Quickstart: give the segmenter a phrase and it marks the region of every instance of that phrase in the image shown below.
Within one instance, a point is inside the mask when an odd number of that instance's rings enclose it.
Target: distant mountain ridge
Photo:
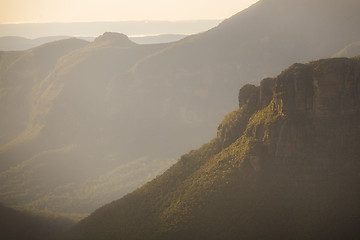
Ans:
[[[46,43],[65,39],[70,37],[64,36],[59,36],[45,37],[34,39],[29,39],[20,37],[12,36],[8,36],[6,37],[0,37],[0,51],[16,51],[27,50],[31,48],[40,46],[41,45]]]
[[[50,37],[45,37],[34,39],[30,39],[19,37],[0,37],[0,51],[20,51],[27,50],[32,48],[37,47],[43,44],[59,40],[67,39],[73,37],[65,36],[54,36]],[[163,43],[174,42],[180,40],[187,35],[173,34],[167,34],[165,35],[158,35],[130,37],[133,42],[140,44],[152,44]],[[77,37],[77,38],[91,42],[96,38],[93,37]]]
[[[350,59],[340,58],[316,61],[308,64],[295,64],[283,72],[277,77],[264,79],[259,86],[245,85],[239,92],[239,108],[226,116],[219,126],[217,137],[200,148],[182,156],[178,162],[163,174],[132,193],[99,209],[76,225],[59,239],[260,239],[327,239],[331,238],[354,239],[359,236],[360,210],[359,203],[360,165],[360,123],[360,58]]]
[[[104,45],[108,47],[114,46],[118,47],[129,48],[127,47],[132,47],[136,44],[134,42],[130,41],[130,40],[126,35],[118,33],[111,32],[107,32],[102,35],[96,38],[95,37],[94,44],[99,44]]]
[[[172,21],[153,21],[149,20],[139,21],[102,22],[84,22],[62,23],[36,23],[0,24],[0,37],[11,36],[20,36],[33,39],[41,37],[62,35],[63,36],[97,36],[102,34],[105,32],[121,32],[129,36],[135,36],[173,34],[181,34],[188,35],[205,31],[218,25],[223,19],[206,19],[204,20]]]

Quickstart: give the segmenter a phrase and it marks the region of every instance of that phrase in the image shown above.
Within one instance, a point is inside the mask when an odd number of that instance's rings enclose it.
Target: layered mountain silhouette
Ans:
[[[44,37],[33,39],[29,39],[21,37],[9,36],[7,37],[0,37],[0,51],[13,51],[26,50],[37,47],[44,44],[55,41],[60,40],[68,39],[72,37],[66,36],[58,36]],[[152,44],[163,43],[174,42],[182,39],[186,37],[186,35],[176,34],[163,34],[161,35],[140,36],[134,37],[130,37],[131,41],[140,44]],[[95,37],[81,37],[81,39],[88,41],[93,41]]]
[[[358,189],[360,182],[360,136],[360,59],[337,58],[317,61],[306,64],[294,64],[275,78],[266,78],[257,86],[248,84],[241,88],[239,95],[239,108],[227,115],[218,127],[217,137],[200,148],[182,156],[178,162],[163,174],[132,193],[99,209],[76,225],[59,239],[276,239],[355,239],[359,236],[360,210],[359,204],[360,196]]]
[[[118,198],[140,186],[172,165],[181,153],[194,149],[210,139],[217,124],[226,113],[236,108],[234,102],[239,88],[246,83],[254,83],[266,76],[273,76],[294,62],[304,62],[323,57],[329,57],[349,44],[360,40],[359,17],[360,2],[353,0],[342,1],[328,0],[303,1],[263,0],[221,23],[218,27],[173,43],[143,45],[134,43],[123,34],[107,32],[90,43],[79,39],[70,39],[53,42],[23,52],[0,52],[0,113],[5,117],[0,118],[0,199],[4,204],[71,214],[87,214],[99,206]]]
[[[28,49],[40,46],[40,45],[55,41],[70,38],[66,36],[57,36],[45,37],[33,39],[29,39],[21,37],[12,36],[8,36],[6,37],[0,37],[0,51],[11,51],[28,50]]]
[[[94,36],[102,35],[105,31],[116,32],[121,32],[131,36],[151,36],[167,34],[183,34],[187,35],[205,31],[219,24],[223,20],[219,19],[194,19],[196,20],[172,21],[143,20],[137,21],[129,21],[83,22],[57,22],[29,23],[7,24],[0,24],[0,37],[13,36],[24,36],[35,39],[50,36],[87,36],[85,37]]]

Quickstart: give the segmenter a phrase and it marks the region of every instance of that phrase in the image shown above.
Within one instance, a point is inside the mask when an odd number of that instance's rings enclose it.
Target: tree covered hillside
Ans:
[[[358,189],[360,182],[360,150],[360,58],[338,58],[321,60],[305,64],[294,64],[275,78],[265,78],[259,86],[247,85],[241,88],[239,95],[239,108],[226,116],[219,126],[217,137],[200,148],[182,156],[177,163],[163,174],[132,193],[99,209],[76,225],[59,239],[333,239],[355,239],[359,236],[360,210],[359,204],[360,196]]]

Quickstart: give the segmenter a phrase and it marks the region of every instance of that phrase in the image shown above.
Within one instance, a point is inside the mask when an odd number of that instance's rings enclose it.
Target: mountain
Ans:
[[[1,120],[0,128],[2,133],[0,139],[0,152],[3,152],[10,145],[12,140],[21,142],[31,137],[31,131],[39,126],[32,126],[31,114],[33,110],[31,104],[31,91],[35,90],[34,87],[38,84],[50,73],[57,62],[61,57],[76,49],[86,46],[88,42],[76,39],[69,39],[54,42],[50,44],[43,45],[25,52],[0,52],[0,64],[2,71],[0,72],[1,82],[1,92],[0,111],[4,117]],[[20,159],[11,159],[10,156],[1,158],[1,170],[5,169],[10,165],[16,165]],[[13,140],[14,136],[18,136],[17,138]]]
[[[0,203],[0,238],[3,239],[26,240],[39,240],[46,239],[62,232],[69,228],[73,223],[69,220],[58,217],[50,216],[36,215],[32,213],[24,212],[3,206]]]
[[[295,64],[274,78],[266,78],[257,86],[248,84],[241,88],[239,95],[239,108],[226,116],[219,126],[216,138],[200,148],[182,156],[179,161],[163,174],[130,194],[99,209],[76,225],[58,239],[275,239],[355,239],[359,236],[360,210],[359,204],[360,194],[358,190],[360,182],[360,123],[360,58],[349,59],[340,58],[320,60],[306,64]]]
[[[0,37],[0,51],[19,51],[26,50],[37,47],[41,45],[55,41],[67,39],[72,38],[68,36],[56,36],[44,37],[33,39],[29,39],[21,37],[9,36],[7,37]],[[164,35],[144,36],[134,37],[130,37],[130,40],[136,43],[141,44],[150,44],[165,43],[174,42],[182,39],[186,37],[186,35],[176,34],[162,34]],[[78,37],[78,39],[86,40],[90,42],[95,39],[92,37]]]
[[[0,37],[0,51],[16,51],[25,50],[36,47],[40,46],[40,45],[55,41],[66,39],[71,37],[63,36],[54,36],[44,37],[33,39],[29,39],[21,37],[12,36],[9,36],[5,37]]]
[[[223,19],[204,19],[200,20],[168,21],[160,21],[144,20],[140,21],[96,22],[70,22],[30,23],[8,24],[0,24],[0,37],[13,36],[24,36],[31,39],[52,36],[98,36],[105,32],[122,32],[129,36],[175,34],[183,34],[187,35],[205,31],[215,26],[220,23]]]
[[[0,148],[1,167],[0,180],[0,197],[4,203],[40,210],[47,210],[74,215],[85,215],[108,199],[116,199],[159,174],[174,162],[169,158],[150,158],[144,155],[136,155],[129,159],[125,158],[127,153],[127,146],[110,138],[124,133],[113,126],[107,126],[110,119],[114,125],[119,123],[118,117],[108,112],[111,106],[103,108],[109,102],[106,95],[111,89],[111,78],[132,66],[137,60],[163,47],[163,45],[142,46],[134,43],[122,34],[106,33],[90,43],[76,39],[50,43],[28,51],[14,60],[13,64],[4,67],[3,86],[6,94],[3,99],[4,106],[2,111],[6,117],[1,125],[3,134],[1,140],[5,142]],[[59,50],[73,40],[84,44],[66,53],[49,55],[53,52],[45,48]],[[104,130],[112,133],[108,139],[104,139]],[[21,54],[16,52],[4,52],[4,59],[8,55]],[[34,68],[31,64],[40,62]],[[104,82],[97,81],[103,76]],[[116,62],[122,65],[108,63]],[[13,140],[9,137],[16,136]],[[5,85],[8,81],[10,86]],[[13,88],[13,92],[8,90]]]
[[[266,76],[273,76],[293,62],[303,62],[322,57],[328,57],[345,46],[360,39],[359,17],[360,2],[353,0],[342,1],[328,0],[303,1],[287,0],[263,0],[223,22],[217,27],[205,32],[190,36],[173,43],[141,45],[133,42],[124,34],[106,33],[90,43],[80,40],[65,40],[47,44],[24,52],[0,52],[0,112],[4,117],[0,118],[0,201],[9,205],[85,216],[99,206],[122,196],[163,172],[183,153],[198,147],[210,139],[217,124],[226,113],[236,108],[233,100],[239,88],[246,83],[254,83]],[[77,42],[70,48],[61,48],[72,42]]]

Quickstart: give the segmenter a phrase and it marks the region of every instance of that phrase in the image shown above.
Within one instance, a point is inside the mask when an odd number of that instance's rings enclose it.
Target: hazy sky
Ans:
[[[208,19],[222,19],[227,18],[258,1],[256,0],[0,0],[0,23],[48,22],[52,22],[107,21],[136,20],[185,20]]]

